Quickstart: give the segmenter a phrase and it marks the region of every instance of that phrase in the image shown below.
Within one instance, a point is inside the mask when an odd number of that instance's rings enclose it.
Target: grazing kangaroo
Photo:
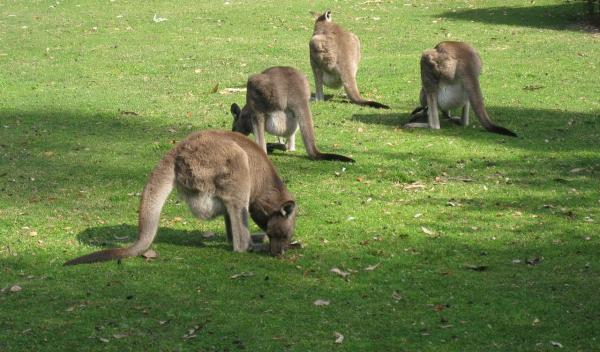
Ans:
[[[420,60],[422,87],[420,94],[420,107],[414,110],[409,121],[404,127],[413,128],[413,127],[439,129],[440,127],[438,110],[441,110],[445,117],[464,126],[469,126],[469,111],[471,106],[485,129],[494,133],[516,137],[515,133],[503,127],[493,124],[484,106],[483,97],[479,82],[482,65],[479,54],[469,44],[462,42],[446,41],[440,43],[433,49],[424,51]],[[458,120],[450,116],[450,109],[462,108],[462,117]],[[428,123],[417,122],[426,112]]]
[[[139,212],[139,232],[137,241],[128,247],[103,250],[67,261],[64,265],[71,265],[104,261],[140,255],[147,250],[153,241],[157,232],[162,208],[174,185],[196,217],[207,220],[224,214],[227,237],[233,244],[233,251],[242,252],[251,249],[251,238],[248,228],[248,215],[269,237],[270,251],[271,255],[282,255],[293,235],[296,215],[295,202],[264,152],[255,143],[238,133],[219,131],[203,131],[191,135],[168,152],[153,170],[142,194]]]
[[[389,109],[389,106],[377,102],[364,99],[359,92],[356,81],[356,75],[361,58],[360,49],[360,41],[356,35],[345,30],[340,26],[332,21],[331,11],[327,11],[316,19],[313,35],[309,44],[311,66],[314,74],[316,90],[315,99],[319,101],[324,101],[323,85],[334,89],[338,89],[343,86],[346,93],[351,102],[359,105],[377,108]]]
[[[336,154],[326,153],[321,153],[316,145],[312,115],[309,107],[310,89],[307,79],[302,73],[291,67],[271,67],[261,73],[250,76],[247,83],[246,104],[242,110],[235,102],[231,107],[231,112],[234,118],[232,130],[247,135],[254,133],[258,145],[266,152],[265,131],[276,136],[287,138],[287,146],[289,150],[295,150],[295,133],[299,126],[308,157],[315,160],[335,160],[347,162],[355,162],[351,158]]]

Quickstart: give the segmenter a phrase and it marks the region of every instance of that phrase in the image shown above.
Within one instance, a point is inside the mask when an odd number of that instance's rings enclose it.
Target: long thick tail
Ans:
[[[342,155],[330,153],[319,153],[314,159],[320,160],[337,161],[348,162],[353,163],[356,161],[353,159]]]
[[[490,132],[508,136],[517,137],[515,133],[503,127],[497,125],[492,122],[487,112],[483,103],[483,95],[477,78],[472,78],[474,79],[465,80],[465,86],[468,90],[469,94],[469,100],[472,107],[479,120],[486,130],[490,131]]]
[[[367,106],[380,109],[390,109],[390,107],[384,104],[374,101],[366,100],[361,96],[357,86],[356,81],[354,77],[346,77],[342,78],[344,89],[347,95],[351,102],[355,104],[363,106]]]
[[[64,265],[74,265],[106,261],[141,255],[147,250],[153,241],[158,230],[160,214],[163,206],[174,185],[175,174],[174,169],[174,158],[172,153],[168,153],[160,162],[153,171],[146,185],[142,194],[139,213],[139,231],[138,240],[129,247],[102,250],[67,261]]]
[[[301,134],[309,158],[315,160],[335,160],[347,162],[356,162],[352,159],[341,155],[328,153],[321,153],[316,145],[313,120],[311,112],[307,101],[306,105],[294,111],[295,116],[298,120]]]

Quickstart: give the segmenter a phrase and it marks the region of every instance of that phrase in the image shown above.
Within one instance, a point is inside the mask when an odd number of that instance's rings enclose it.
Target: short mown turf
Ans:
[[[597,226],[600,221],[600,36],[579,30],[585,2],[543,1],[166,1],[3,1],[0,9],[0,351],[156,351],[546,351],[550,350],[587,351],[600,350],[600,239]],[[63,268],[65,260],[109,246],[124,246],[136,239],[138,199],[151,169],[169,148],[194,130],[231,128],[230,104],[243,104],[246,94],[226,88],[244,88],[247,76],[274,65],[291,65],[305,72],[313,83],[307,48],[314,21],[309,11],[332,10],[334,20],[361,38],[363,59],[357,77],[362,95],[393,107],[385,112],[346,103],[341,91],[325,90],[333,99],[323,103],[311,103],[320,150],[350,155],[357,164],[309,161],[300,142],[296,153],[276,153],[270,157],[299,203],[296,237],[304,246],[278,259],[263,255],[233,253],[225,240],[223,221],[203,222],[195,220],[173,194],[165,206],[155,248],[160,258],[147,262],[140,258]],[[445,123],[440,131],[400,129],[419,100],[419,53],[443,40],[464,40],[479,50],[485,67],[480,81],[493,121],[518,133],[518,139],[487,133],[472,115],[472,126],[464,128]],[[330,271],[333,267],[350,274],[344,278]]]

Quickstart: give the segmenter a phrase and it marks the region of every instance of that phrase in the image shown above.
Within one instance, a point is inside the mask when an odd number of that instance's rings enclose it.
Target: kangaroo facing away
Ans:
[[[203,131],[191,135],[168,152],[153,170],[142,194],[139,212],[139,232],[137,241],[128,247],[103,250],[67,261],[64,265],[71,265],[104,261],[140,255],[147,250],[153,241],[157,232],[162,208],[174,185],[196,217],[207,220],[224,214],[226,231],[228,240],[233,243],[233,251],[240,252],[246,251],[252,248],[251,238],[248,228],[248,214],[269,238],[270,251],[271,255],[282,255],[294,233],[296,213],[295,201],[278,175],[266,155],[256,144],[240,134],[226,131]]]
[[[469,111],[471,106],[485,129],[494,133],[516,137],[515,133],[503,127],[493,124],[484,106],[483,97],[479,82],[482,65],[479,54],[469,44],[462,42],[446,41],[438,44],[432,49],[424,51],[420,60],[422,87],[420,94],[420,106],[412,112],[410,120],[404,127],[411,128],[416,127],[420,128],[427,127],[434,129],[440,129],[438,108],[445,117],[464,126],[469,126]],[[462,115],[459,120],[450,116],[450,109],[462,108]],[[428,123],[418,122],[426,114]]]
[[[332,21],[331,11],[328,11],[317,17],[314,28],[314,32],[309,44],[311,66],[314,74],[316,90],[315,99],[319,101],[324,101],[323,85],[334,89],[338,89],[343,86],[347,96],[353,104],[378,108],[389,109],[389,106],[377,102],[364,99],[360,94],[356,81],[356,75],[361,58],[360,49],[360,41],[356,35],[345,30],[340,26]]]
[[[234,118],[232,130],[247,135],[254,133],[258,145],[266,152],[267,146],[265,139],[265,131],[276,136],[287,138],[286,146],[288,150],[295,150],[295,133],[299,126],[308,157],[315,160],[337,160],[347,162],[355,162],[351,158],[336,154],[326,153],[321,153],[316,145],[314,128],[311,111],[309,107],[310,87],[307,78],[299,71],[291,67],[271,67],[261,73],[250,76],[247,83],[246,104],[242,110],[235,102],[231,107],[231,112]]]

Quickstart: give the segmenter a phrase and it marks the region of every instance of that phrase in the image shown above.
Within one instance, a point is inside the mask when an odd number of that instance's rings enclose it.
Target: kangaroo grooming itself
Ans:
[[[351,102],[359,105],[377,108],[389,109],[389,106],[377,102],[364,99],[359,92],[356,81],[356,75],[361,58],[360,49],[360,41],[356,35],[345,30],[340,26],[332,21],[331,11],[326,11],[325,13],[317,17],[314,28],[314,32],[309,44],[311,65],[315,80],[316,92],[315,97],[317,101],[324,101],[323,85],[334,89],[338,89],[343,86],[346,93]]]
[[[270,250],[271,255],[282,255],[293,235],[296,215],[295,202],[264,152],[255,143],[238,133],[219,131],[205,131],[192,134],[166,154],[152,172],[142,194],[139,215],[139,232],[137,241],[128,247],[103,250],[67,261],[64,265],[71,265],[104,261],[140,255],[146,251],[154,240],[159,224],[159,219],[163,205],[174,186],[196,217],[207,220],[224,214],[227,237],[236,252],[243,252],[251,249],[251,238],[248,228],[248,219],[249,215],[259,227],[263,229],[269,238]]]
[[[422,88],[420,94],[420,107],[414,110],[409,121],[404,127],[410,128],[415,127],[428,127],[434,129],[440,129],[438,110],[441,110],[444,116],[467,127],[469,123],[469,112],[471,105],[483,127],[490,132],[516,137],[515,133],[503,127],[493,124],[484,106],[483,97],[479,82],[482,65],[479,54],[469,44],[462,42],[446,41],[438,44],[434,48],[423,52],[420,63],[421,71]],[[450,116],[450,109],[462,108],[462,115],[459,121]],[[427,123],[415,122],[426,113],[427,117]]]
[[[310,89],[308,81],[302,73],[291,67],[271,67],[261,73],[250,76],[247,83],[246,104],[242,110],[235,102],[231,107],[231,112],[234,118],[232,130],[247,135],[254,133],[258,145],[266,152],[267,146],[265,139],[265,131],[276,136],[288,138],[286,143],[288,150],[295,150],[295,132],[299,127],[306,150],[309,158],[316,160],[337,160],[347,162],[355,162],[351,158],[336,154],[326,153],[321,153],[316,145],[312,115],[309,107]]]

